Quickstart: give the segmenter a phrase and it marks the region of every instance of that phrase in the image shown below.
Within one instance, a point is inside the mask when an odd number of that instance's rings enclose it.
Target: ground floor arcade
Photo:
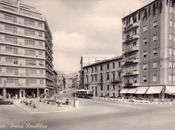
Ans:
[[[54,90],[53,89],[39,88],[1,88],[0,91],[0,95],[11,99],[11,98],[15,99],[20,98],[35,98],[39,97],[50,96],[54,94]]]

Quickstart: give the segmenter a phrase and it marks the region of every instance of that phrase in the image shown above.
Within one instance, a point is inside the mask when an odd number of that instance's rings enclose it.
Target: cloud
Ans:
[[[22,0],[31,4],[32,4],[38,8],[44,15],[47,19],[49,23],[51,30],[53,34],[54,54],[54,63],[55,69],[68,72],[75,71],[79,70],[79,61],[81,55],[94,55],[92,54],[99,55],[120,55],[122,51],[122,27],[121,18],[128,14],[130,12],[136,10],[149,2],[153,0],[121,0],[123,1],[115,0],[42,0],[42,2],[39,0]]]

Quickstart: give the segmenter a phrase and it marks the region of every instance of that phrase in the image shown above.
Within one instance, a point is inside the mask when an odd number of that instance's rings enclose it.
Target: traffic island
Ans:
[[[35,114],[44,113],[60,112],[66,112],[75,111],[77,107],[73,106],[75,105],[70,104],[68,105],[56,104],[45,102],[41,102],[37,99],[34,99],[30,100],[24,100],[26,101],[20,100],[16,100],[14,101],[14,105],[16,106],[22,110],[26,112]]]

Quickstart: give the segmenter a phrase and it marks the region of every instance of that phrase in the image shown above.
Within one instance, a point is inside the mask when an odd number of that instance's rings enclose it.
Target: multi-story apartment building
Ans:
[[[54,93],[53,80],[53,67],[52,60],[53,62],[52,52],[53,54],[52,47],[53,45],[52,40],[52,36],[47,22],[44,17],[42,17],[41,13],[33,7],[14,1],[10,0],[0,0],[0,94],[9,97],[24,97],[29,96],[36,97],[42,94],[50,94],[50,95]]]
[[[164,97],[164,95],[168,95],[175,94],[175,0],[154,0],[154,1],[132,13],[128,15],[122,19],[123,25],[123,83],[124,88],[121,93],[126,94],[133,94],[150,96],[159,97]]]
[[[121,83],[122,79],[121,78],[122,74],[122,70],[121,65],[122,57],[116,57],[114,58],[105,60],[94,63],[89,65],[83,66],[83,70],[80,71],[82,72],[83,71],[83,76],[82,76],[84,80],[83,82],[84,84],[84,88],[87,89],[93,90],[94,94],[92,94],[96,97],[117,97],[119,96],[119,92],[121,88]]]

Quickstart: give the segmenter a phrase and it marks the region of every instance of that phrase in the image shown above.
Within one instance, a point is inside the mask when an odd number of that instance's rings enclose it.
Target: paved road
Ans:
[[[0,129],[4,127],[8,130],[12,130],[15,127],[22,128],[26,128],[27,126],[26,124],[31,127],[35,127],[33,130],[40,128],[51,130],[149,130],[175,130],[175,105],[166,105],[168,106],[163,105],[143,104],[139,105],[135,104],[124,104],[110,103],[101,101],[89,100],[80,100],[80,109],[73,112],[58,113],[38,114],[29,114],[14,106],[0,106]]]

